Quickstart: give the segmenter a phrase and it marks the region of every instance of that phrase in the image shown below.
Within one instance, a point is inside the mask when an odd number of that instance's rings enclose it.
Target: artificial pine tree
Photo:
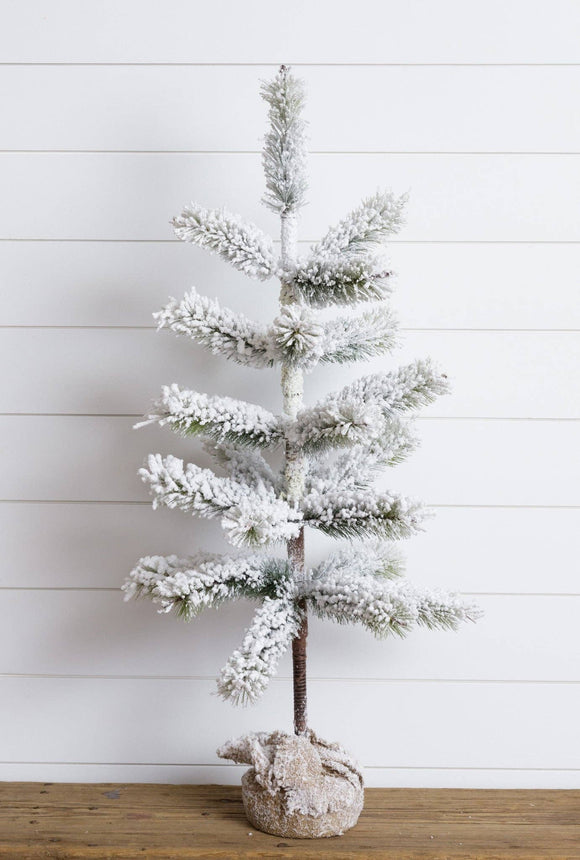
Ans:
[[[420,531],[424,511],[419,503],[392,492],[378,492],[373,486],[378,471],[402,461],[418,443],[406,415],[447,391],[447,379],[427,360],[418,360],[393,372],[373,373],[328,395],[313,406],[303,406],[303,376],[322,362],[341,364],[387,353],[394,345],[395,321],[385,302],[393,275],[383,256],[384,240],[402,226],[405,198],[377,192],[326,233],[304,260],[297,257],[298,213],[305,202],[307,187],[303,85],[283,65],[274,79],[261,87],[269,109],[269,126],[262,155],[267,190],[262,202],[280,216],[280,257],[267,234],[223,209],[209,210],[192,203],[173,222],[177,238],[211,251],[253,279],[280,281],[280,311],[270,326],[261,325],[192,290],[180,301],[173,300],[155,316],[160,325],[206,346],[212,352],[251,368],[280,366],[284,415],[275,415],[258,405],[167,385],[144,424],[156,422],[184,435],[203,437],[207,451],[228,477],[171,456],[151,455],[139,474],[152,492],[154,508],[163,505],[207,518],[220,517],[225,537],[235,547],[253,549],[252,554],[216,555],[201,551],[187,558],[153,556],[140,559],[124,587],[126,598],[141,594],[189,621],[204,608],[242,597],[260,605],[242,643],[223,668],[217,685],[220,695],[238,705],[255,701],[265,690],[284,651],[292,647],[295,739],[282,733],[252,735],[221,748],[220,755],[253,764],[250,783],[244,783],[246,808],[254,825],[283,835],[332,835],[354,824],[362,804],[362,778],[342,749],[316,738],[306,725],[306,647],[309,613],[341,623],[361,623],[377,636],[404,635],[413,627],[453,628],[478,613],[455,596],[411,586],[401,579],[401,562],[392,542]],[[305,526],[340,539],[373,539],[345,546],[312,569],[305,564]],[[284,467],[278,472],[260,452],[282,450]],[[328,320],[317,309],[346,305],[348,311]],[[356,316],[351,308],[363,302],[369,308]],[[271,549],[286,543],[286,556]]]

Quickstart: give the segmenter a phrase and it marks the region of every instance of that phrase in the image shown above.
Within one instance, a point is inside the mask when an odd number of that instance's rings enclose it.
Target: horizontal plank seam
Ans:
[[[441,416],[417,416],[413,419],[418,422],[429,421],[449,421],[510,422],[520,422],[535,423],[539,422],[568,423],[580,421],[580,417],[564,417],[552,416],[546,417],[524,416],[472,416],[445,415]],[[89,413],[55,412],[0,412],[0,417],[24,417],[39,418],[48,417],[65,418],[126,419],[133,420],[142,418],[144,413]]]
[[[398,68],[405,67],[460,67],[480,67],[485,68],[510,67],[580,67],[580,62],[319,62],[301,62],[288,59],[288,63],[295,67],[308,68],[336,68],[367,67],[371,68],[390,67]],[[1,61],[0,67],[40,66],[83,67],[141,67],[145,66],[158,67],[257,67],[279,68],[279,62],[256,61],[248,62],[229,62],[215,61],[211,62],[129,61]]]
[[[580,150],[541,150],[537,151],[523,150],[461,150],[308,150],[308,156],[342,156],[376,155],[413,156],[465,156],[469,157],[494,156],[523,156],[528,157],[545,156],[556,157],[565,156],[576,157],[580,155]],[[155,150],[137,149],[0,149],[0,155],[7,154],[31,155],[78,154],[114,155],[118,154],[145,155],[223,155],[242,155],[261,156],[262,150],[258,149],[197,149],[181,150],[159,149]]]
[[[151,506],[151,501],[145,500],[119,500],[85,499],[34,499],[0,498],[0,504],[79,505],[111,505],[134,506]],[[506,509],[561,510],[580,510],[580,505],[565,504],[561,505],[504,504],[450,503],[445,504],[437,503],[426,503],[427,507],[441,509]]]
[[[145,239],[131,238],[100,238],[84,237],[80,238],[60,237],[0,237],[0,242],[7,243],[80,243],[137,244],[171,244],[178,245],[183,243],[178,239],[159,239],[149,238]],[[390,239],[389,244],[414,245],[580,245],[580,240],[536,240],[532,239],[512,240],[480,240],[474,239],[454,240],[394,239]],[[300,239],[297,243],[311,245],[318,241],[317,239]]]
[[[64,761],[0,760],[0,766],[31,765],[76,766],[98,766],[109,767],[113,766],[126,767],[130,766],[145,767],[196,767],[244,768],[248,765],[221,762],[201,763],[167,762],[101,762],[79,761]],[[366,765],[362,764],[366,770],[406,770],[419,771],[423,770],[436,771],[490,771],[513,772],[580,772],[580,768],[530,767],[491,767],[469,766],[424,766],[420,765],[412,766]]]
[[[524,328],[502,327],[399,327],[398,331],[404,333],[420,333],[424,332],[447,333],[519,333],[552,334],[568,333],[575,334],[580,333],[580,328]],[[109,325],[105,324],[76,324],[72,325],[64,324],[0,324],[0,329],[33,330],[73,330],[138,331],[157,331],[157,326],[145,324],[138,325],[130,324]]]
[[[0,591],[49,592],[110,592],[119,593],[121,587],[89,586],[0,586]],[[457,591],[456,593],[462,596],[487,597],[540,597],[538,598],[562,597],[569,598],[580,597],[580,592],[502,592],[472,591]]]
[[[543,685],[576,686],[580,685],[580,680],[566,679],[488,679],[466,678],[443,678],[387,677],[356,677],[344,676],[338,677],[309,675],[309,682],[330,683],[401,684],[445,684],[468,685],[507,685],[518,686]],[[64,680],[71,681],[84,680],[107,681],[155,681],[205,683],[215,681],[216,675],[160,675],[126,674],[42,673],[7,673],[1,672],[0,680],[20,679],[25,680]],[[278,675],[272,680],[276,683],[290,681],[292,676]]]
[[[579,156],[580,151],[576,150],[374,150],[319,150],[311,149],[308,154],[314,156],[355,155],[456,156]],[[0,149],[0,155],[5,154],[95,154],[99,155],[116,154],[157,155],[187,154],[222,155],[260,155],[262,150],[246,149],[109,149],[104,148],[94,149],[37,149],[21,148],[19,149]]]

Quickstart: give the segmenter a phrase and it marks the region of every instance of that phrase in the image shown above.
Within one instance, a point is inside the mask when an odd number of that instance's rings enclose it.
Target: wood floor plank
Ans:
[[[75,860],[127,860],[141,857],[162,860],[185,858],[221,858],[225,860],[279,858],[310,860],[349,860],[367,857],[388,860],[444,860],[510,860],[573,860],[580,857],[580,791],[535,790],[367,789],[365,809],[357,827],[341,838],[314,841],[281,839],[254,831],[244,817],[239,787],[208,785],[0,783],[0,858]]]

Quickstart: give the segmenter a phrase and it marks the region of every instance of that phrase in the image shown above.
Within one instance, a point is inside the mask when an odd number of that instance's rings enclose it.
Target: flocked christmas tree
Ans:
[[[280,280],[280,312],[269,327],[259,324],[192,290],[180,301],[173,300],[156,315],[158,324],[207,347],[211,352],[251,368],[280,367],[284,415],[275,415],[258,405],[167,385],[144,424],[155,422],[187,436],[200,436],[225,477],[172,456],[151,455],[139,473],[153,495],[153,503],[208,518],[219,517],[227,541],[246,552],[220,556],[201,551],[187,558],[153,556],[140,559],[124,587],[127,597],[146,594],[166,612],[173,609],[188,621],[206,607],[245,597],[259,604],[242,642],[222,670],[217,686],[222,697],[236,704],[254,702],[264,691],[286,649],[292,648],[294,687],[294,723],[296,735],[306,734],[306,644],[309,613],[341,623],[361,623],[377,636],[404,635],[414,627],[453,628],[477,612],[455,596],[412,586],[401,578],[401,560],[392,543],[420,531],[424,511],[419,503],[396,493],[375,490],[376,473],[405,459],[417,443],[407,415],[447,391],[446,377],[427,360],[418,360],[395,371],[368,374],[310,406],[303,406],[303,377],[320,363],[356,362],[386,353],[394,346],[395,322],[385,300],[390,293],[391,271],[384,257],[384,241],[401,228],[405,199],[387,191],[374,194],[324,235],[304,260],[297,257],[297,217],[307,195],[303,85],[283,65],[274,80],[263,85],[262,94],[269,107],[269,129],[265,139],[263,161],[267,190],[262,202],[280,216],[280,257],[275,252],[272,240],[257,227],[222,209],[210,210],[192,203],[173,221],[177,238],[209,250],[254,280]],[[305,526],[349,542],[312,569],[305,564]],[[260,452],[283,451],[283,468],[277,472]],[[317,309],[345,306],[348,310],[330,320]],[[354,313],[360,303],[368,309]]]

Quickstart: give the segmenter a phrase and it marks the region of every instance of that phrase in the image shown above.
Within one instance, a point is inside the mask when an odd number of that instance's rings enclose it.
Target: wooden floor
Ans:
[[[214,786],[0,783],[0,858],[35,860],[39,858],[97,858],[101,860],[148,858],[175,860],[182,858],[220,858],[285,858],[349,860],[356,858],[385,858],[389,860],[414,860],[418,858],[494,858],[521,858],[527,860],[580,858],[580,791],[530,791],[367,789],[365,809],[357,827],[343,837],[319,840],[290,840],[269,836],[253,830],[244,817],[239,788]]]

